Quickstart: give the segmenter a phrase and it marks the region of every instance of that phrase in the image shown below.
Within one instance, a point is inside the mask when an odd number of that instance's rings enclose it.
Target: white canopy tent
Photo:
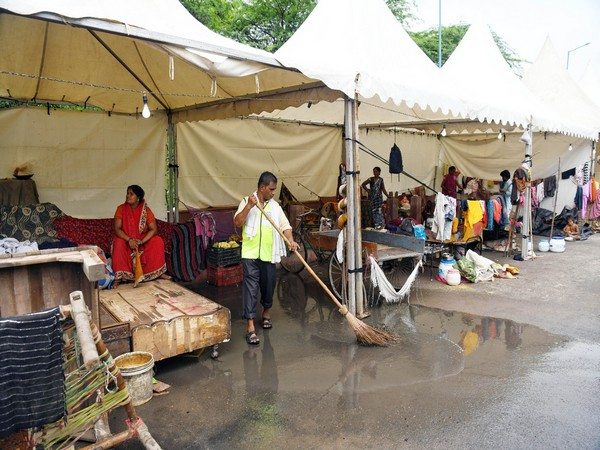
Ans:
[[[524,145],[519,140],[524,129],[531,123],[534,131],[533,156],[536,177],[546,177],[556,171],[558,159],[561,155],[571,163],[578,159],[572,157],[580,151],[568,152],[569,143],[584,145],[596,136],[596,132],[579,124],[571,126],[569,117],[561,115],[554,102],[546,101],[535,94],[513,72],[504,59],[489,30],[483,24],[473,24],[441,70],[469,93],[469,97],[476,97],[484,101],[487,110],[478,112],[485,117],[506,117],[507,121],[491,127],[488,133],[452,133],[442,141],[442,159],[460,169],[463,174],[484,179],[498,179],[501,170],[519,167],[524,157]],[[502,139],[496,139],[500,131]],[[563,130],[568,133],[555,133]],[[577,137],[572,134],[584,134]]]
[[[0,95],[11,99],[63,102],[96,106],[110,112],[132,114],[142,109],[142,93],[147,93],[150,110],[175,111],[204,104],[277,90],[307,82],[306,77],[285,69],[267,52],[244,45],[214,33],[199,22],[176,0],[111,0],[100,2],[89,0],[66,0],[50,4],[42,0],[1,0],[0,5],[0,68]]]
[[[471,25],[462,40],[443,66],[442,71],[451,82],[451,86],[459,86],[461,91],[467,95],[467,99],[478,99],[482,107],[468,103],[469,107],[476,106],[467,112],[470,118],[497,124],[496,130],[518,127],[522,130],[532,123],[534,130],[549,131],[561,131],[565,128],[557,113],[539,99],[526,87],[509,66],[493,38],[492,33],[486,25],[479,22]]]
[[[594,102],[596,106],[600,107],[600,82],[597,80],[600,80],[600,69],[597,64],[589,63],[586,67],[581,77],[578,81],[580,86],[587,96]]]
[[[574,125],[587,130],[583,135],[592,139],[597,139],[600,131],[600,107],[592,102],[565,69],[557,52],[548,36],[543,47],[533,63],[524,75],[523,81],[528,88],[536,95],[570,120]],[[561,131],[570,131],[566,129]]]
[[[8,176],[18,164],[35,161],[35,176],[43,200],[59,203],[68,214],[95,217],[112,215],[116,204],[122,201],[125,185],[136,182],[143,185],[158,217],[166,218],[164,171],[160,169],[160,161],[165,164],[165,148],[168,149],[169,166],[174,172],[177,167],[175,148],[175,122],[186,118],[201,105],[216,105],[221,117],[240,114],[233,105],[246,112],[263,110],[289,104],[284,93],[292,87],[295,91],[323,86],[297,72],[283,68],[269,53],[240,44],[210,31],[189,14],[178,0],[132,0],[118,1],[66,0],[50,4],[41,0],[0,0],[0,97],[13,100],[71,104],[102,108],[105,112],[88,111],[91,126],[72,119],[76,113],[47,110],[48,116],[44,123],[44,111],[33,112],[22,109],[1,112],[0,128],[8,138],[1,140],[3,157],[0,163],[1,172]],[[143,94],[147,95],[152,117],[142,121]],[[176,194],[176,174],[171,174],[169,192]],[[76,130],[67,123],[78,123],[76,135],[87,138],[70,139],[69,133]],[[141,129],[155,131],[144,139],[138,134]],[[49,162],[60,161],[60,177]],[[103,173],[102,180],[93,180],[89,172]],[[101,153],[96,150],[121,148],[121,152]],[[154,181],[148,180],[148,164],[152,164]],[[251,103],[241,101],[249,98],[259,100]]]

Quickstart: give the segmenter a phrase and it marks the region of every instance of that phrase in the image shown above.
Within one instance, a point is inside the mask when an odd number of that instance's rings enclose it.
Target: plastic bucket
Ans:
[[[539,241],[538,246],[538,250],[541,252],[548,252],[550,248],[549,240],[543,239]]]
[[[446,281],[446,278],[448,270],[452,268],[456,261],[455,260],[450,254],[446,253],[444,253],[440,262],[439,267],[438,274],[439,278],[443,281]]]
[[[153,392],[152,380],[154,363],[153,355],[148,352],[133,352],[126,353],[115,358],[115,362],[120,371],[131,398],[133,406],[137,406],[146,403],[152,398]]]
[[[446,276],[446,281],[448,285],[453,286],[459,285],[461,281],[461,275],[459,270],[452,268],[448,270]]]
[[[565,251],[565,240],[561,237],[556,237],[556,236],[551,239],[549,243],[549,247],[551,252],[560,253]]]

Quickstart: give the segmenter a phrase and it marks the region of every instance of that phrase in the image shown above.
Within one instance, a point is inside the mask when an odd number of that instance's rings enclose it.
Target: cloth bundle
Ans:
[[[59,307],[48,310],[17,317],[0,318],[0,437],[7,436],[18,430],[46,425],[62,418],[66,413],[66,398],[64,384],[63,359],[63,343]]]
[[[37,242],[31,242],[28,240],[21,242],[14,238],[6,238],[4,239],[0,239],[0,255],[9,254],[14,254],[30,252],[39,250]]]

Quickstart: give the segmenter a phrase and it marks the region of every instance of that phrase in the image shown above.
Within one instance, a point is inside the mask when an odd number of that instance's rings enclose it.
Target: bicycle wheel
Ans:
[[[299,273],[304,267],[302,262],[294,252],[288,252],[287,256],[281,258],[281,266],[287,271],[293,273]],[[307,258],[307,253],[303,238],[300,234],[294,231],[293,236],[294,241],[299,244],[298,253],[304,258],[305,262]]]

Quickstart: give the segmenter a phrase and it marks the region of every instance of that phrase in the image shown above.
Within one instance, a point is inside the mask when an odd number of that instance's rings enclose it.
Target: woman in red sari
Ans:
[[[114,218],[114,232],[112,254],[112,267],[115,274],[115,279],[113,283],[113,288],[117,287],[121,281],[135,281],[134,264],[136,249],[139,251],[145,282],[160,277],[165,279],[166,265],[164,251],[164,243],[161,237],[157,235],[158,230],[156,220],[151,210],[147,205],[144,199],[144,191],[139,185],[132,185],[127,188],[126,202],[118,206]]]

